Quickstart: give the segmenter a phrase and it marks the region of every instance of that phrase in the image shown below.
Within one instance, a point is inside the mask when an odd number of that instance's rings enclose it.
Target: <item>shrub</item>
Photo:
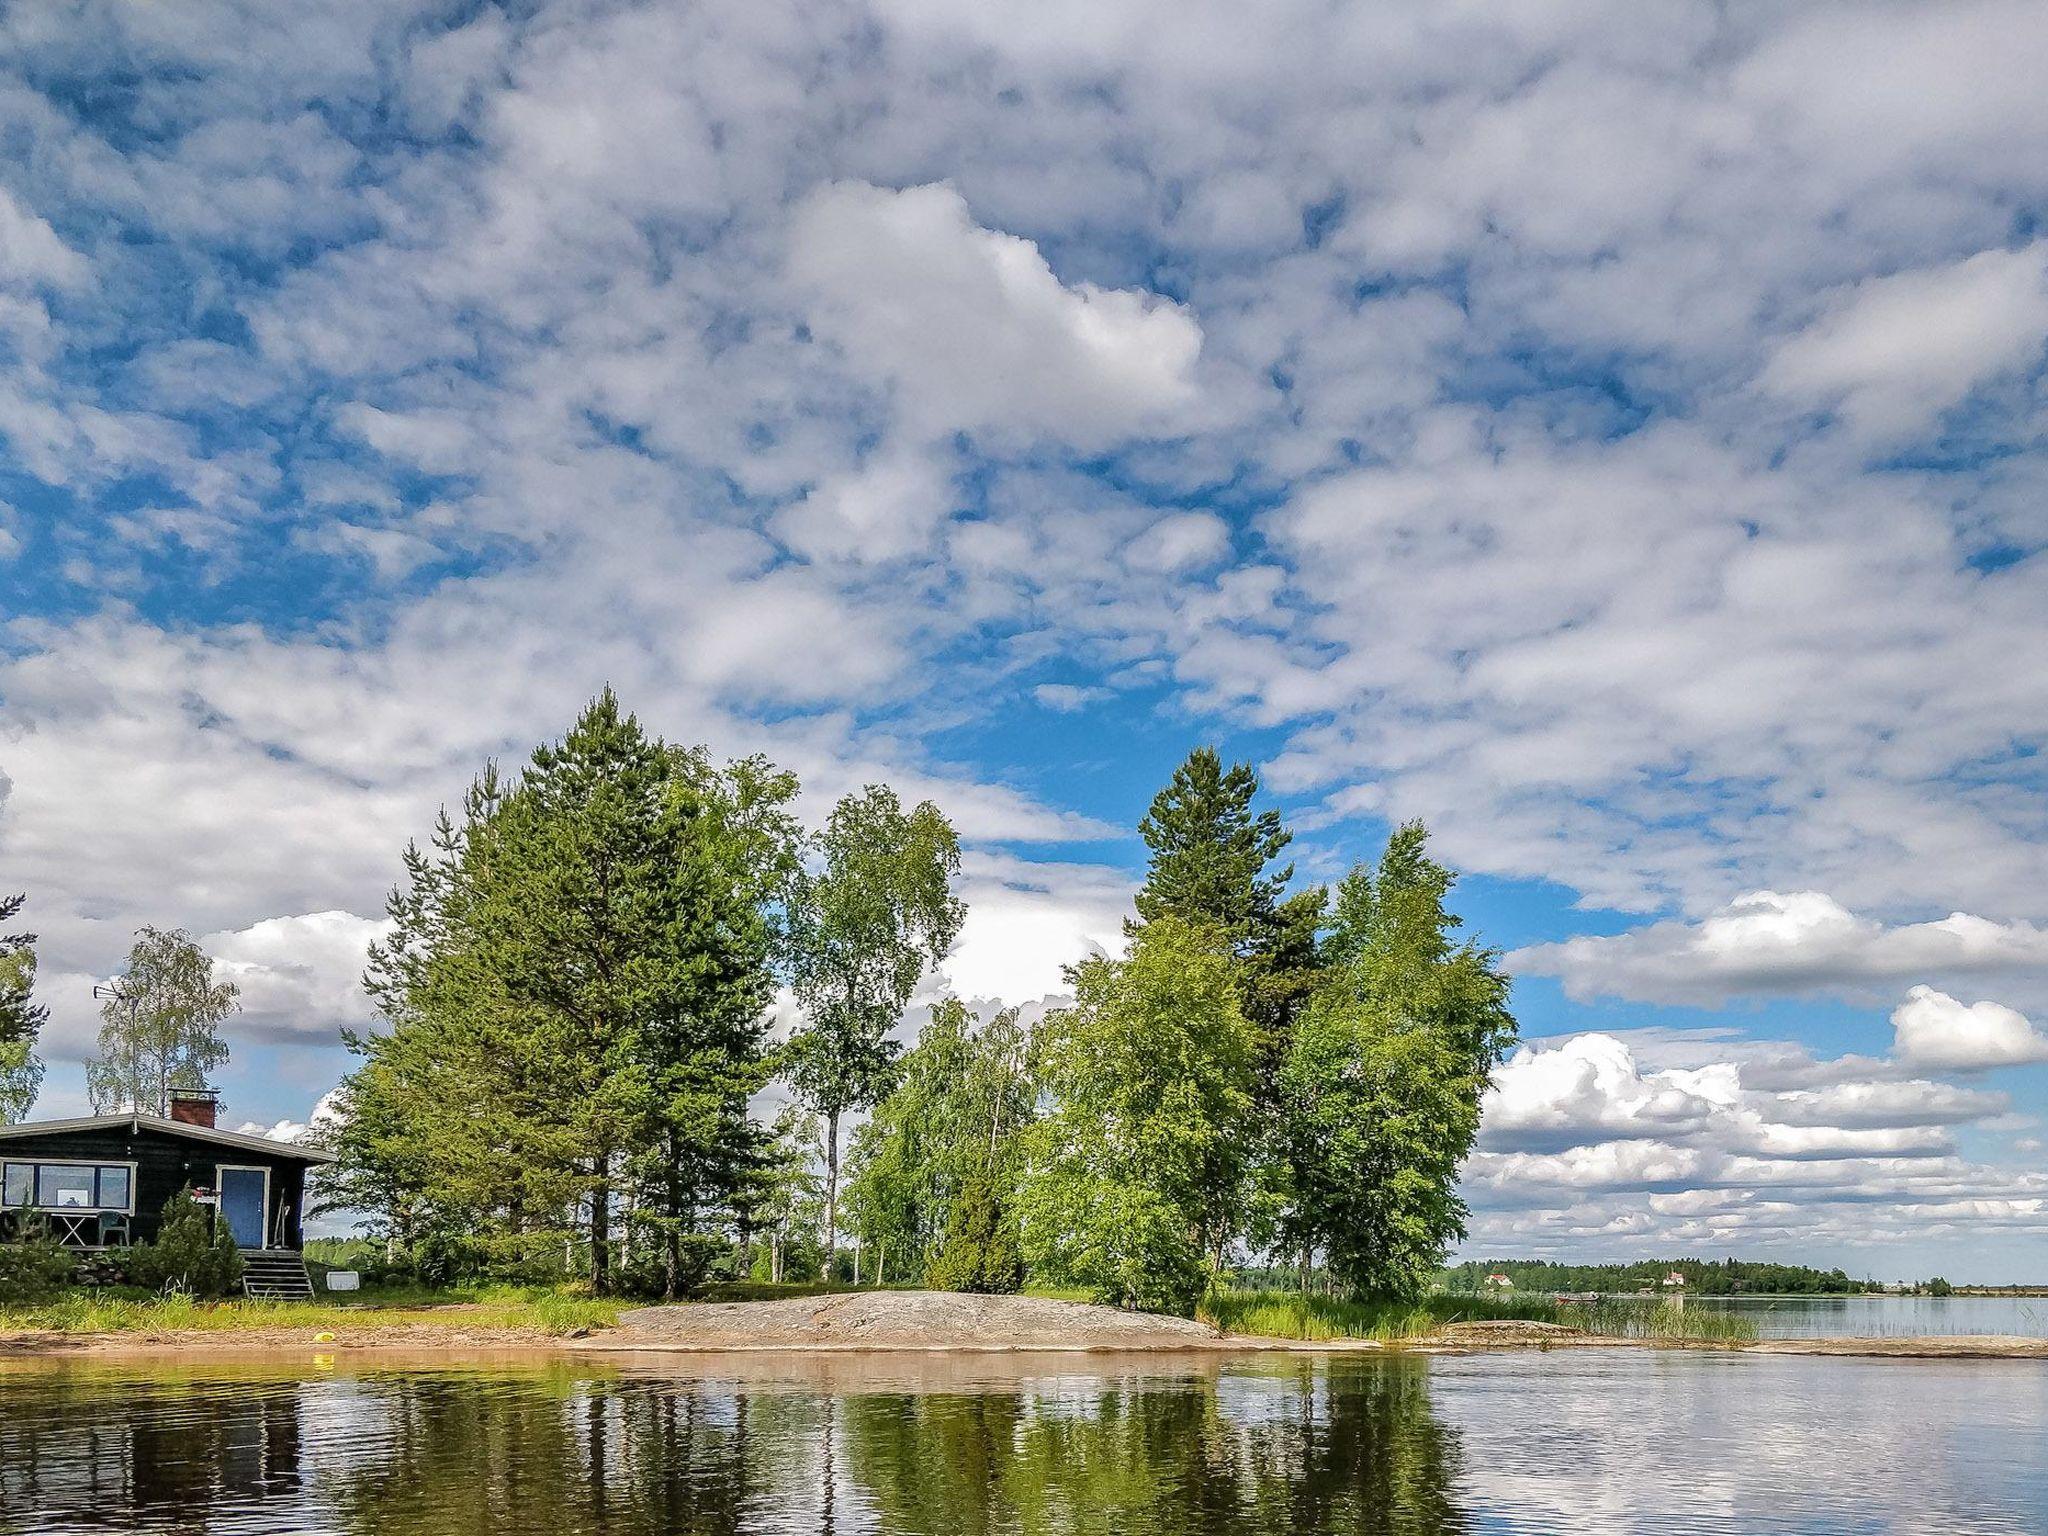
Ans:
[[[153,1289],[186,1291],[203,1299],[218,1299],[231,1293],[242,1280],[244,1263],[227,1222],[218,1221],[184,1189],[175,1194],[165,1204],[156,1242],[137,1246],[128,1264],[136,1281]]]
[[[0,1245],[0,1304],[26,1304],[47,1300],[69,1282],[75,1266],[74,1256],[59,1245],[41,1220],[27,1220],[17,1240]]]
[[[934,1289],[987,1294],[1011,1294],[1021,1289],[1025,1271],[1013,1213],[1008,1208],[996,1180],[985,1171],[969,1179],[953,1204],[940,1252],[927,1269],[926,1283]]]

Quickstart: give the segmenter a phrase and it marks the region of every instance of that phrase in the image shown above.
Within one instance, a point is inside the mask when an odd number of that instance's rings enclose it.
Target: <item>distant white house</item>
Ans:
[[[1513,1282],[1510,1277],[1504,1274],[1494,1273],[1485,1277],[1484,1284],[1487,1288],[1508,1290],[1513,1288]]]
[[[1663,1287],[1670,1289],[1681,1289],[1685,1287],[1687,1282],[1681,1273],[1675,1271],[1668,1273],[1662,1282]]]

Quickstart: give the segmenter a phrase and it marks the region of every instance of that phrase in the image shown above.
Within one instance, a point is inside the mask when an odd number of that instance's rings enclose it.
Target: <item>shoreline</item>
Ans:
[[[454,1330],[370,1327],[321,1338],[313,1329],[183,1330],[140,1333],[0,1333],[0,1373],[13,1366],[70,1362],[179,1361],[214,1363],[312,1357],[316,1363],[349,1359],[426,1367],[462,1360],[510,1363],[581,1359],[711,1357],[755,1362],[813,1357],[959,1359],[983,1364],[1016,1357],[1115,1357],[1124,1361],[1211,1360],[1229,1356],[1311,1355],[1458,1356],[1609,1349],[1903,1360],[2048,1360],[2048,1340],[2013,1336],[1822,1337],[1738,1342],[1617,1338],[1563,1330],[1555,1333],[1445,1332],[1396,1341],[1345,1339],[1316,1341],[1224,1335],[1151,1342],[1052,1342],[979,1339],[914,1343],[883,1340],[783,1341],[652,1339],[629,1329],[601,1330],[576,1338],[525,1330]]]

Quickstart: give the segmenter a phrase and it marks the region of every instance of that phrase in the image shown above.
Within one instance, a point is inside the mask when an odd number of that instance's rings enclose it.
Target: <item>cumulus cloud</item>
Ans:
[[[1611,1035],[1580,1035],[1551,1050],[1522,1047],[1499,1070],[1482,1106],[1485,1144],[1492,1149],[1557,1150],[1594,1141],[1617,1141],[1667,1136],[1697,1129],[1708,1123],[1717,1108],[1712,1100],[1689,1091],[1668,1074],[1642,1074],[1629,1047]]]
[[[366,1028],[375,1016],[361,983],[370,943],[390,932],[389,920],[363,918],[344,910],[265,919],[240,930],[205,935],[199,942],[214,961],[214,977],[239,987],[241,1010],[232,1025],[236,1032],[281,1039],[333,1038],[340,1027]]]
[[[1967,1004],[1927,986],[1916,986],[1892,1015],[1896,1051],[1901,1060],[1918,1067],[1951,1071],[1976,1071],[2048,1061],[2048,1034],[2012,1008],[1988,1000]]]
[[[955,429],[1047,433],[1082,446],[1101,446],[1148,427],[1164,425],[1193,398],[1193,368],[1202,343],[1201,329],[1185,308],[1156,294],[1061,282],[1032,241],[978,226],[957,189],[934,184],[894,191],[860,183],[832,183],[811,192],[792,215],[791,277],[810,294],[813,324],[845,350],[854,366],[891,383],[913,425],[926,433]]]
[[[1773,352],[1762,375],[1767,389],[1838,410],[1859,434],[1880,439],[1912,434],[1964,399],[1980,383],[2037,360],[2048,337],[2048,240],[2018,249],[1983,251],[1954,264],[1866,279],[1824,297],[1817,318]]]
[[[1731,996],[1833,992],[1865,997],[1875,985],[1907,978],[2048,971],[2048,927],[2022,920],[2003,922],[1956,912],[1938,920],[1893,926],[1853,913],[1825,893],[1756,891],[1738,897],[1696,922],[1671,921],[1647,925],[1609,936],[1584,936],[1517,949],[1506,961],[1513,972],[1558,977],[1573,999],[1612,997],[1655,1003],[1717,1004]]]

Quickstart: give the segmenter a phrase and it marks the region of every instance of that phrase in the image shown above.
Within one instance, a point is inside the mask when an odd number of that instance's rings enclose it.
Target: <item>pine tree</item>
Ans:
[[[795,782],[753,759],[726,770],[649,738],[607,688],[558,743],[536,749],[525,772],[508,786],[489,768],[467,796],[460,825],[441,819],[430,851],[406,850],[406,883],[391,896],[392,936],[373,950],[368,985],[392,1026],[387,1035],[354,1041],[366,1060],[346,1086],[331,1200],[373,1197],[395,1245],[451,1229],[483,1241],[513,1267],[560,1248],[576,1215],[595,1289],[615,1284],[621,1236],[635,1242],[670,1293],[686,1284],[686,1252],[705,1223],[732,1224],[759,1147],[744,1106],[765,1075],[764,1017],[771,994],[769,882],[794,864],[785,809]]]

